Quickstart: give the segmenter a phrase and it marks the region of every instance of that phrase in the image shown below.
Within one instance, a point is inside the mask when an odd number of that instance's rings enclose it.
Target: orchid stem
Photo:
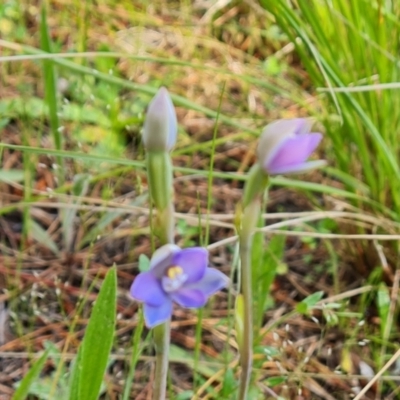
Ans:
[[[166,400],[166,392],[167,378],[169,359],[170,335],[170,319],[162,324],[153,328],[153,337],[156,355],[156,363],[154,385],[153,400]],[[157,215],[158,221],[160,225],[158,233],[162,245],[170,243],[174,244],[173,230],[174,232],[174,207],[172,201],[165,210]]]
[[[241,275],[241,290],[243,297],[243,304],[244,308],[243,317],[243,338],[240,355],[240,362],[242,370],[240,380],[239,394],[238,399],[243,400],[247,399],[247,394],[250,384],[252,368],[253,348],[253,321],[252,298],[252,285],[251,262],[251,257],[252,237],[240,235],[239,241],[240,245]]]
[[[161,245],[170,244],[174,244],[174,230],[175,226],[174,215],[173,192],[173,182],[172,165],[170,156],[168,152],[154,154],[150,152],[147,155],[147,163],[150,191],[151,196],[157,211],[156,215],[152,215],[153,220],[152,223],[153,231],[159,238]],[[156,355],[156,362],[154,383],[153,400],[165,400],[169,359],[170,335],[170,318],[169,320],[153,328],[153,337]]]
[[[241,226],[239,233],[239,247],[241,266],[241,293],[243,297],[243,325],[242,342],[239,347],[240,349],[240,362],[242,370],[240,380],[238,400],[246,400],[251,380],[253,353],[253,306],[252,283],[252,268],[251,261],[253,238],[254,231],[259,217],[261,205],[258,196],[246,206],[243,211]]]
[[[160,325],[156,326],[153,330],[153,336],[156,354],[156,363],[154,383],[153,400],[166,400],[166,387],[168,368],[169,360],[170,330],[170,319],[168,321]]]

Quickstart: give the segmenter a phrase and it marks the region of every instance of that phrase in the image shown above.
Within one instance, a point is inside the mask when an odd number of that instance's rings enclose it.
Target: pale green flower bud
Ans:
[[[149,104],[146,119],[144,124],[143,141],[146,151],[149,152],[170,151],[176,143],[177,135],[177,118],[173,104],[167,89],[162,86]]]

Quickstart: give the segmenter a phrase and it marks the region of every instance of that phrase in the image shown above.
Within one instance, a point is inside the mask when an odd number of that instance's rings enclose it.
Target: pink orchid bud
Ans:
[[[310,161],[306,161],[319,144],[322,138],[322,134],[310,132],[312,123],[309,119],[298,119],[278,120],[267,125],[262,132],[260,141],[258,145],[257,152],[258,159],[262,169],[269,175],[292,173],[298,173],[302,172],[325,165],[325,160]]]
[[[144,124],[143,139],[144,146],[148,152],[166,151],[170,151],[176,142],[177,134],[177,118],[173,104],[167,89],[162,86],[150,103],[148,109],[146,119]]]

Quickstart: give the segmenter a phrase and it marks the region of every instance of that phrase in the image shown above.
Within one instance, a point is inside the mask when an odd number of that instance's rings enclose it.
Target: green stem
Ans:
[[[146,163],[147,161],[147,172],[151,197],[156,210],[155,223],[152,223],[153,231],[158,237],[162,245],[174,243],[174,229],[175,225],[174,218],[173,189],[173,179],[172,164],[169,152],[147,152]],[[166,400],[166,394],[167,378],[169,359],[170,333],[170,319],[164,323],[153,328],[153,337],[156,355],[156,362],[153,397],[153,400]]]
[[[243,297],[244,312],[243,315],[243,339],[240,355],[240,362],[242,370],[240,379],[239,400],[244,400],[247,398],[247,394],[251,379],[252,361],[253,352],[252,348],[253,342],[253,326],[252,303],[252,290],[251,267],[251,262],[250,258],[252,241],[251,238],[244,238],[240,237],[240,254],[242,275],[241,276],[241,290]]]
[[[170,319],[168,321],[160,325],[156,326],[153,330],[153,336],[156,354],[156,365],[154,383],[153,400],[166,400],[166,386],[168,369],[169,359],[170,331]]]
[[[247,205],[243,211],[241,221],[241,225],[239,233],[239,238],[241,269],[241,291],[243,299],[243,312],[242,316],[243,320],[242,342],[239,347],[240,349],[240,362],[242,370],[241,373],[238,400],[246,400],[251,378],[253,354],[253,306],[252,283],[252,275],[251,256],[253,240],[253,235],[260,212],[261,204],[258,196]]]

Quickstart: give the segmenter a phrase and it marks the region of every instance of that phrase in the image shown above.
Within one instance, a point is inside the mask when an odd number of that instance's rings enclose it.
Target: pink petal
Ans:
[[[134,299],[149,305],[154,306],[158,306],[162,305],[166,300],[167,302],[168,297],[162,288],[160,281],[150,272],[145,272],[139,274],[135,279],[131,287],[130,291],[131,295]]]
[[[151,328],[164,322],[171,318],[173,309],[172,306],[172,301],[168,298],[166,302],[161,305],[157,307],[152,306],[148,304],[144,304],[143,308],[145,321],[147,328]]]

